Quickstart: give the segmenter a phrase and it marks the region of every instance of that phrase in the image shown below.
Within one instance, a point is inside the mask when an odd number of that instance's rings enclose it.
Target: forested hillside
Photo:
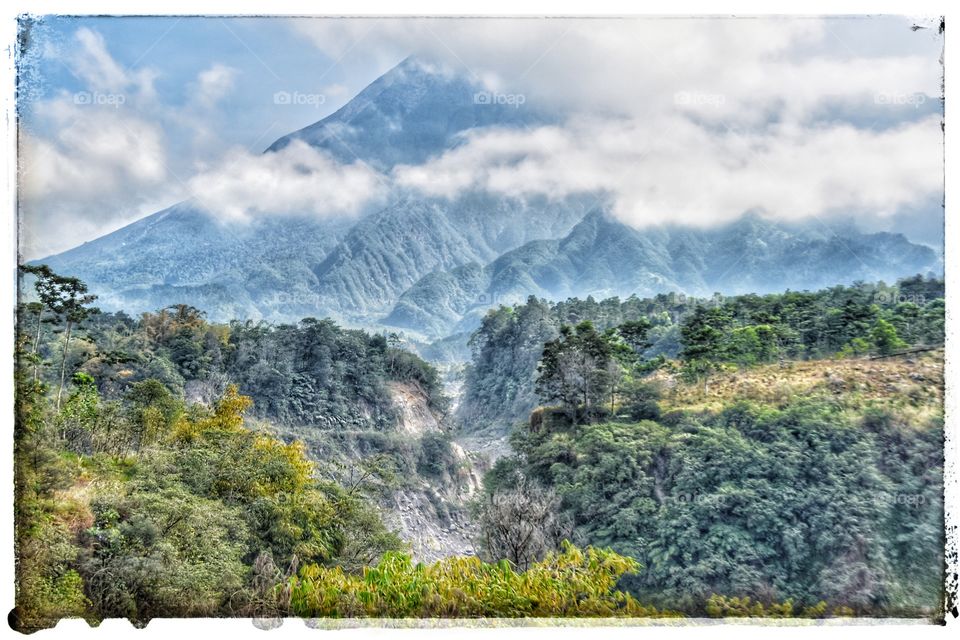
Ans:
[[[478,480],[447,421],[449,403],[434,367],[402,348],[399,337],[341,328],[329,320],[306,319],[294,325],[207,322],[202,312],[184,304],[134,318],[122,313],[100,313],[82,281],[26,266],[37,296],[18,308],[15,453],[18,597],[13,624],[23,630],[42,628],[65,616],[128,617],[141,624],[157,616],[331,615],[336,616],[645,616],[676,615],[808,617],[863,615],[942,616],[943,607],[943,283],[917,277],[889,286],[861,284],[816,292],[692,300],[676,296],[526,304],[489,313],[471,341],[475,359],[468,374],[459,434],[475,438],[492,425],[492,439],[511,426],[510,449],[487,473],[468,511],[465,504]],[[430,564],[414,564],[418,539],[456,530],[458,545],[437,547]]]
[[[552,306],[536,301],[487,316],[484,327],[495,337],[476,346],[480,356],[506,354],[507,371],[537,406],[511,433],[511,454],[500,459],[485,479],[486,497],[478,508],[488,545],[517,563],[531,562],[569,537],[584,544],[607,546],[644,564],[645,572],[624,578],[621,585],[643,601],[701,615],[763,614],[775,603],[868,616],[939,616],[944,608],[943,412],[943,283],[915,278],[891,287],[862,285],[813,293],[739,297],[711,302],[694,301],[671,322],[652,323],[672,310],[669,298],[647,301],[570,301]],[[655,326],[679,333],[675,359],[656,352]],[[521,410],[522,402],[500,408]],[[499,363],[495,356],[478,364]],[[582,318],[591,314],[601,325]]]
[[[527,416],[538,403],[535,381],[545,342],[558,338],[562,326],[574,326],[586,320],[599,332],[611,332],[616,339],[616,328],[626,323],[639,323],[642,328],[637,356],[643,360],[644,375],[666,363],[666,359],[682,356],[687,374],[700,380],[724,366],[744,366],[781,360],[810,359],[884,352],[908,345],[938,345],[944,343],[943,281],[915,276],[892,285],[860,283],[849,287],[839,286],[815,292],[794,292],[701,299],[672,294],[646,298],[572,299],[554,304],[531,297],[526,304],[489,311],[471,338],[472,359],[466,373],[463,396],[458,415],[465,429],[504,431]]]
[[[443,417],[445,402],[431,366],[399,347],[395,337],[341,329],[328,320],[305,320],[297,325],[210,324],[197,309],[182,305],[133,319],[124,314],[100,314],[84,283],[42,267],[26,267],[36,291],[36,301],[19,306],[15,380],[15,537],[17,552],[17,603],[9,621],[25,633],[55,625],[63,617],[82,617],[92,622],[122,616],[141,626],[154,617],[356,615],[660,615],[617,589],[618,578],[641,567],[611,551],[567,547],[524,571],[458,558],[413,567],[408,543],[384,523],[383,495],[432,477],[440,487],[454,464],[448,437],[442,430],[411,434],[411,407],[394,403],[396,388],[424,397],[422,409]],[[349,438],[362,445],[359,451],[346,447]],[[472,594],[461,600],[447,596],[458,593]]]
[[[384,430],[397,421],[385,387],[390,380],[417,383],[438,405],[444,402],[435,371],[428,364],[400,348],[396,338],[340,328],[330,320],[306,319],[296,325],[275,325],[247,321],[224,324],[207,323],[202,312],[184,304],[134,319],[121,312],[92,314],[78,335],[73,336],[65,357],[68,371],[83,371],[95,377],[102,393],[112,400],[131,384],[151,377],[187,397],[208,402],[222,393],[229,381],[255,400],[254,415],[282,424],[294,424],[320,428],[347,427]],[[25,308],[22,324],[35,327],[39,318],[43,344],[36,355],[43,360],[57,360],[62,354],[64,336],[56,331],[58,327],[37,316],[38,306]]]
[[[866,615],[925,616],[937,612],[943,592],[943,422],[938,413],[918,423],[911,412],[878,405],[851,410],[834,404],[831,393],[771,406],[749,400],[731,401],[723,410],[699,413],[678,410],[654,419],[573,425],[554,417],[539,425],[517,430],[511,441],[517,456],[501,459],[486,481],[491,496],[515,491],[518,476],[540,484],[556,494],[560,513],[569,517],[579,542],[609,547],[640,561],[648,570],[622,584],[641,600],[705,614],[704,604],[713,593],[770,603],[791,599],[796,605],[815,606],[820,600]]]

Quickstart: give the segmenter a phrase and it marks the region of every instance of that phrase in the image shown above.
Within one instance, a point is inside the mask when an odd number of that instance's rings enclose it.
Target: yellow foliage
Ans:
[[[707,600],[706,611],[709,616],[714,618],[733,617],[795,618],[821,618],[827,615],[827,604],[821,600],[816,605],[804,607],[800,612],[795,610],[792,598],[780,603],[775,602],[765,605],[760,602],[752,602],[750,597],[728,597],[714,594]],[[840,609],[835,609],[832,615],[843,615],[836,612]]]
[[[243,415],[253,404],[251,397],[240,394],[237,385],[230,383],[210,415],[197,419],[192,419],[186,416],[181,416],[174,428],[173,436],[176,441],[191,442],[207,431],[217,431],[231,433],[243,432]]]
[[[273,437],[264,435],[257,435],[252,450],[253,455],[266,463],[275,460],[280,463],[278,467],[283,470],[282,475],[274,474],[258,480],[258,488],[262,495],[267,495],[282,492],[293,495],[304,491],[312,486],[314,466],[307,456],[305,448],[302,442],[298,440],[287,444]]]
[[[304,566],[282,591],[295,615],[313,617],[423,617],[432,618],[481,617],[641,617],[677,615],[643,606],[630,595],[614,589],[621,575],[635,572],[640,568],[636,561],[607,550],[588,548],[583,551],[566,542],[562,551],[550,555],[524,572],[515,572],[507,561],[489,565],[474,557],[451,557],[429,565],[413,564],[408,554],[387,552],[376,566],[365,568],[362,575],[347,575],[340,567]]]

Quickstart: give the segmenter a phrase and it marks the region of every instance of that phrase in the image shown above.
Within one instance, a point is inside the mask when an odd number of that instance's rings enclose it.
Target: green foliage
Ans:
[[[273,325],[248,321],[221,325],[208,323],[202,312],[187,305],[177,305],[133,319],[122,313],[100,313],[70,327],[72,338],[47,331],[33,334],[35,317],[27,307],[20,309],[22,340],[32,347],[21,351],[20,359],[34,370],[36,379],[58,386],[59,370],[46,365],[49,358],[66,354],[56,362],[64,368],[64,391],[73,372],[95,377],[103,401],[140,404],[140,410],[128,433],[135,445],[145,438],[144,444],[159,437],[176,422],[172,402],[158,395],[161,385],[174,396],[186,396],[212,404],[231,382],[254,401],[253,415],[283,427],[388,430],[398,419],[387,384],[392,381],[411,384],[423,389],[430,407],[441,414],[449,407],[438,373],[431,365],[379,335],[339,327],[333,321],[308,318],[295,325]],[[45,308],[42,326],[55,317],[51,308]]]
[[[449,434],[438,432],[428,432],[421,437],[417,463],[417,470],[421,475],[432,478],[442,478],[444,474],[452,475],[456,468],[457,460],[453,451]]]
[[[870,333],[873,342],[876,346],[878,353],[882,355],[888,355],[907,346],[905,342],[899,338],[895,326],[883,318],[878,317]]]
[[[242,562],[248,535],[240,509],[195,495],[182,486],[159,489],[146,482],[124,487],[115,495],[101,493],[92,503],[95,522],[80,538],[84,554],[78,565],[97,617],[127,617],[134,621],[145,622],[155,617],[215,616],[242,589],[247,569]]]
[[[762,408],[743,401],[717,414],[673,416],[670,428],[651,421],[628,424],[593,424],[574,428],[518,432],[511,441],[521,457],[488,477],[488,491],[522,473],[555,490],[583,540],[638,559],[648,568],[642,574],[626,578],[624,584],[634,595],[651,603],[698,613],[712,592],[768,602],[789,597],[800,606],[815,606],[821,599],[863,614],[927,615],[938,606],[943,578],[942,429],[940,422],[905,427],[893,414],[873,410],[857,423],[825,401],[798,400],[780,409]]]
[[[575,420],[591,420],[613,403],[613,393],[622,374],[621,368],[617,361],[612,336],[599,334],[590,321],[584,321],[573,327],[563,326],[557,339],[544,344],[536,386],[537,391],[543,401],[547,403],[558,401]]]
[[[386,554],[377,565],[365,569],[362,576],[347,575],[338,567],[304,566],[279,594],[289,599],[290,609],[295,615],[309,617],[413,617],[436,618],[474,617],[641,617],[670,615],[639,604],[633,597],[615,589],[620,576],[640,570],[636,562],[607,550],[588,548],[582,551],[567,543],[560,552],[551,554],[523,572],[515,572],[508,563],[486,564],[476,558],[452,557],[429,565],[413,564],[408,555],[395,553]]]
[[[250,572],[257,558],[268,557],[286,565],[298,562],[333,562],[354,571],[389,550],[403,548],[400,540],[384,526],[377,511],[360,496],[332,482],[318,480],[301,442],[285,443],[268,434],[245,429],[242,415],[251,408],[251,401],[231,385],[211,410],[196,406],[185,410],[163,385],[151,380],[134,385],[122,405],[102,404],[93,379],[82,373],[74,377],[75,391],[53,420],[46,417],[42,386],[31,382],[20,372],[18,376],[17,496],[18,596],[15,616],[17,627],[26,630],[50,626],[63,616],[82,616],[97,620],[121,615],[141,624],[154,617],[241,615],[256,613],[263,602],[264,576]],[[111,447],[98,447],[104,415],[125,425]],[[73,446],[78,437],[49,438],[50,430],[86,433],[83,447]],[[166,426],[149,426],[149,419]],[[69,453],[54,450],[62,445]]]
[[[785,360],[857,355],[881,351],[875,340],[878,336],[885,345],[896,344],[886,327],[875,328],[880,318],[894,327],[898,338],[910,345],[940,345],[944,339],[943,281],[916,276],[889,287],[882,283],[835,287],[816,292],[795,292],[700,299],[673,294],[642,299],[633,297],[623,301],[613,298],[598,302],[592,299],[548,303],[532,297],[523,305],[490,311],[470,340],[472,360],[466,374],[459,418],[469,429],[506,428],[525,418],[539,402],[535,386],[545,343],[556,342],[564,325],[574,326],[588,319],[598,332],[612,337],[611,344],[629,348],[614,350],[619,364],[634,379],[665,365],[665,359],[679,357],[683,364],[681,372],[689,382],[707,384],[715,372],[726,365],[743,367]],[[636,358],[623,358],[631,351]]]
[[[767,604],[757,601],[751,601],[750,597],[728,597],[712,594],[708,600],[705,608],[707,615],[713,618],[740,617],[775,618],[821,618],[827,616],[827,602],[821,601],[814,605],[806,607],[801,610],[795,610],[792,600],[787,600],[781,603],[772,602]],[[846,613],[842,607],[837,607],[832,615],[842,615]]]
[[[155,379],[148,379],[134,384],[124,398],[130,403],[132,444],[137,450],[166,438],[177,423],[183,410],[183,405],[169,390],[164,384]]]

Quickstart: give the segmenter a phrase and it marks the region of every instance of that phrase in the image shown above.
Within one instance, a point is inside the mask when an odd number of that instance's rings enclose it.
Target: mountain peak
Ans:
[[[555,118],[529,105],[493,104],[477,97],[483,92],[482,86],[467,75],[442,69],[414,56],[410,55],[371,83],[340,109],[323,119],[277,140],[268,148],[268,152],[282,149],[295,139],[326,151],[342,162],[362,161],[379,170],[387,171],[397,164],[419,164],[457,144],[459,134],[469,129],[486,126],[527,127],[555,123]]]

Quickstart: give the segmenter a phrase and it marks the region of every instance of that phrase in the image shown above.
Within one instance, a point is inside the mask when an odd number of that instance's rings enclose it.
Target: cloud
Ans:
[[[529,130],[478,130],[467,135],[463,144],[422,165],[394,168],[396,184],[428,195],[455,198],[466,191],[479,190],[509,196],[541,195],[554,198],[595,192],[620,220],[636,227],[662,223],[705,225],[727,222],[752,209],[786,221],[839,213],[851,215],[892,216],[900,209],[943,191],[940,121],[935,117],[880,131],[861,129],[845,124],[809,128],[788,124],[762,130],[709,130],[680,116],[658,120],[591,120]]]
[[[26,132],[21,133],[19,167],[20,213],[24,234],[22,252],[30,257],[39,257],[77,244],[77,239],[112,230],[174,197],[165,163],[166,157],[163,132],[160,126],[111,107],[75,104],[72,96],[61,96],[44,104],[42,108],[43,116],[56,131],[55,135],[42,137]]]
[[[87,28],[79,28],[74,35],[75,39],[81,48],[76,56],[71,58],[71,67],[75,74],[91,88],[101,90],[123,90],[131,83],[126,71],[112,57],[107,50],[105,41],[99,33]]]
[[[212,108],[234,89],[237,74],[238,70],[222,64],[216,63],[207,69],[198,74],[195,97],[197,103],[206,108]]]
[[[62,91],[31,105],[31,119],[20,131],[18,175],[21,251],[28,260],[75,246],[79,240],[108,232],[167,204],[179,194],[167,166],[167,139],[161,120],[152,116],[158,109],[153,81],[157,74],[152,69],[127,70],[111,56],[100,33],[82,27],[74,33],[69,49],[49,49],[45,55],[67,65],[80,82],[84,90],[73,92]]]
[[[220,103],[233,91],[238,70],[216,62],[198,73],[189,86],[191,90],[182,106],[159,100],[153,81],[161,74],[154,68],[127,69],[113,58],[102,35],[83,26],[58,47],[48,42],[43,49],[46,62],[66,65],[79,82],[80,91],[62,91],[32,103],[20,135],[19,175],[21,251],[28,260],[65,250],[84,240],[109,232],[182,199],[186,193],[185,182],[197,163],[220,155],[225,148],[215,129],[221,122]]]
[[[709,110],[701,109],[698,115],[705,119],[760,125],[773,118],[809,119],[817,114],[818,106],[839,102],[872,102],[878,93],[905,95],[920,93],[932,99],[939,94],[940,69],[935,58],[942,42],[908,31],[909,21],[891,18],[865,18],[857,20],[768,17],[753,19],[642,18],[610,19],[461,19],[301,20],[294,27],[330,57],[345,56],[345,65],[371,55],[378,64],[408,55],[464,73],[493,90],[526,94],[527,104],[568,112],[609,113],[622,116],[652,116],[690,107],[675,104],[678,92],[719,97]],[[882,37],[894,43],[907,42],[908,46],[889,45],[888,55],[865,50],[852,34]]]
[[[189,181],[191,195],[200,207],[226,222],[245,222],[259,215],[349,216],[358,215],[365,206],[384,195],[379,175],[366,165],[359,163],[341,165],[325,153],[300,141],[295,141],[280,151],[258,155],[242,150],[235,150],[227,156],[221,165],[196,176]]]
[[[57,123],[57,135],[52,139],[36,138],[28,134],[23,137],[20,187],[24,196],[31,198],[52,197],[67,195],[81,200],[89,197],[100,198],[102,194],[124,186],[142,187],[161,183],[168,178],[164,163],[165,155],[162,132],[158,126],[107,108],[76,109],[67,101],[61,99],[48,106],[48,113]]]
[[[67,56],[62,52],[53,51],[53,55],[64,62],[78,78],[93,92],[102,92],[123,93],[134,89],[142,95],[151,98],[155,97],[153,84],[156,74],[153,70],[145,68],[135,71],[126,69],[111,56],[102,35],[86,27],[81,27],[74,34],[74,47]]]
[[[785,220],[839,213],[885,217],[942,191],[942,140],[938,116],[930,116],[939,94],[941,68],[936,62],[943,39],[909,31],[910,22],[898,18],[814,19],[772,17],[759,19],[635,19],[553,20],[535,19],[303,20],[295,28],[329,56],[356,61],[375,49],[375,63],[412,54],[428,64],[468,75],[491,90],[524,95],[524,107],[561,113],[561,125],[527,130],[486,129],[468,132],[461,145],[420,166],[398,166],[391,176],[398,186],[426,195],[454,198],[472,189],[512,196],[534,194],[556,197],[593,192],[606,201],[618,217],[636,227],[665,221],[703,225],[722,222],[754,209]],[[863,46],[878,41],[889,43],[880,48]]]
[[[469,132],[460,145],[419,166],[399,167],[384,177],[363,164],[340,165],[319,151],[297,145],[264,157],[235,149],[220,157],[235,139],[220,139],[239,122],[231,92],[238,91],[239,70],[215,61],[179,80],[190,89],[179,105],[155,90],[156,68],[127,68],[113,58],[102,35],[84,26],[47,59],[67,65],[83,86],[81,94],[59,93],[32,105],[29,128],[21,132],[21,211],[30,257],[58,251],[192,195],[219,218],[236,223],[260,215],[359,215],[393,187],[422,195],[452,197],[473,189],[509,195],[597,193],[622,220],[640,226],[661,220],[705,224],[726,220],[752,208],[788,219],[843,211],[869,217],[887,217],[942,191],[941,133],[937,114],[942,40],[933,29],[910,32],[908,21],[899,18],[817,19],[771,17],[760,19],[412,19],[297,19],[292,28],[345,68],[321,88],[328,97],[346,95],[410,54],[445,72],[463,74],[494,91],[524,95],[523,108],[559,113],[558,126],[521,130],[486,129]]]
[[[558,198],[577,193],[597,193],[622,220],[636,226],[669,221],[703,225],[723,222],[754,209],[785,220],[840,213],[865,217],[888,217],[942,191],[942,137],[936,110],[942,72],[938,61],[943,38],[909,30],[910,22],[900,18],[818,19],[769,17],[756,19],[535,19],[303,20],[295,28],[327,54],[356,64],[373,48],[375,63],[412,54],[425,63],[467,75],[490,90],[523,95],[523,108],[558,112],[561,124],[532,130],[478,129],[465,136],[461,145],[422,165],[396,167],[391,179],[417,193],[453,198],[472,189],[507,195],[541,194]]]

